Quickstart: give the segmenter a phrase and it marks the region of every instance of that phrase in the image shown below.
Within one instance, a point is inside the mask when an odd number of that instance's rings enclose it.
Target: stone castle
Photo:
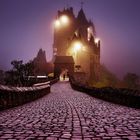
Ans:
[[[70,7],[61,11],[58,11],[56,18],[54,30],[53,55],[54,53],[54,69],[55,75],[59,75],[66,69],[68,70],[71,75],[75,73],[84,73],[87,80],[93,79],[97,81],[99,80],[100,74],[100,40],[96,38],[96,33],[94,25],[92,21],[87,19],[84,12],[82,8],[81,8],[76,17],[74,14],[73,9],[74,8]]]
[[[40,49],[39,50],[36,57],[33,59],[34,69],[34,75],[36,76],[43,75],[41,76],[47,75],[53,71],[53,66],[51,62],[47,62],[46,58],[46,54],[44,50]]]

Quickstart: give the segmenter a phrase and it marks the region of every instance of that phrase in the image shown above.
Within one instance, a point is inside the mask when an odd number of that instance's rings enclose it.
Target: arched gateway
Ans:
[[[66,77],[64,76],[69,76],[74,74],[74,61],[72,56],[56,56],[54,62],[54,73],[55,77],[60,77],[60,74],[63,78],[63,76]]]

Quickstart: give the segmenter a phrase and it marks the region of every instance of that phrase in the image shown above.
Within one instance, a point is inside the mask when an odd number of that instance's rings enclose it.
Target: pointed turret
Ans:
[[[78,23],[84,25],[88,24],[88,20],[87,20],[84,12],[82,8],[81,9],[78,14],[77,19]]]

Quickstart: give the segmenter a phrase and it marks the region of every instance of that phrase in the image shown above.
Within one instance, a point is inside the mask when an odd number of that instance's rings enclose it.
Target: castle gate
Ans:
[[[65,75],[70,76],[74,74],[74,60],[72,56],[56,56],[54,62],[54,73],[55,77],[60,77],[60,75],[63,76]]]

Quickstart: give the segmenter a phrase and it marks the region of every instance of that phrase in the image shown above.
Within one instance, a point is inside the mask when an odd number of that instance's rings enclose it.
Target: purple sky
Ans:
[[[62,9],[67,6],[67,3],[74,8],[75,14],[80,10],[80,0],[0,0],[0,69],[6,69],[10,68],[10,64],[11,60],[17,59],[21,59],[25,62],[35,57],[40,47],[46,50],[47,60],[51,60],[52,56],[53,32],[53,21],[56,14],[57,10]],[[91,19],[94,23],[97,31],[97,35],[101,40],[101,63],[104,63],[109,69],[120,77],[128,72],[132,72],[136,73],[140,75],[140,0],[84,0],[85,3],[83,8],[88,19]]]

